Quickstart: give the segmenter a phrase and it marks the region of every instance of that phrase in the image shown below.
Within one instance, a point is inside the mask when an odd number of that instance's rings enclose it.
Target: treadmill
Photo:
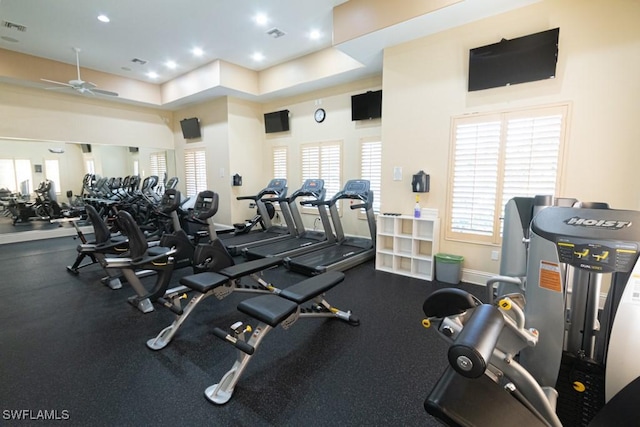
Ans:
[[[276,240],[296,233],[287,203],[279,203],[286,227],[278,226],[273,225],[266,206],[266,202],[277,202],[285,197],[287,192],[286,179],[272,179],[268,185],[256,195],[252,196],[238,196],[236,200],[252,200],[256,205],[264,226],[264,230],[232,235],[228,237],[221,235],[220,238],[231,255],[236,256],[242,254],[242,250],[247,247],[258,242],[264,242]]]
[[[315,203],[324,201],[326,191],[323,179],[308,179],[303,184],[301,188],[284,200],[288,204],[298,235],[291,235],[287,238],[272,242],[260,242],[244,249],[242,253],[249,260],[253,260],[271,256],[276,256],[280,257],[300,255],[318,249],[319,245],[328,246],[334,244],[336,240],[333,234],[330,221],[326,207]],[[317,206],[324,232],[306,230],[300,213],[296,204],[299,197],[308,197],[299,203],[304,206]]]
[[[370,189],[370,182],[366,180],[348,180],[342,191],[335,194],[330,200],[316,203],[326,205],[329,209],[337,240],[334,244],[299,256],[284,258],[284,264],[289,270],[308,275],[320,274],[330,270],[343,271],[374,258],[375,254],[375,245],[376,227],[375,216],[373,212],[373,193]],[[349,206],[352,210],[364,208],[366,215],[371,238],[355,237],[345,237],[337,206],[337,201],[347,199],[360,201]]]

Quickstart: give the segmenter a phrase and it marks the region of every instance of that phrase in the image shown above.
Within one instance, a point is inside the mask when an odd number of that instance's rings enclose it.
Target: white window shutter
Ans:
[[[361,178],[370,181],[370,189],[373,191],[374,197],[373,209],[375,213],[380,213],[380,203],[382,156],[382,142],[378,140],[376,141],[363,141],[361,144]]]
[[[513,197],[531,197],[537,195],[555,195],[562,124],[562,115],[557,115],[540,117],[511,119],[507,121],[507,129],[505,151],[504,184],[503,186],[502,207]]]
[[[287,179],[287,147],[273,147],[273,178],[283,179]]]
[[[189,151],[185,151],[185,170],[186,192],[188,197],[195,197],[198,193],[207,189],[206,161],[205,150],[191,150]]]
[[[453,187],[451,201],[451,230],[455,232],[476,234],[488,236],[492,235],[493,230],[498,172],[501,128],[501,123],[496,121],[481,123],[459,124],[456,128]]]

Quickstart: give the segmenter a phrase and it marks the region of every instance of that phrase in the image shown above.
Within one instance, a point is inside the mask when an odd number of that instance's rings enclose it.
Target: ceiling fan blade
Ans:
[[[82,86],[89,89],[93,89],[97,87],[98,86],[94,83],[90,82],[84,82],[83,81]]]
[[[46,79],[42,78],[41,79],[42,81],[55,84],[64,86],[69,87],[73,87],[73,86],[67,83],[60,82]]]
[[[94,89],[90,89],[91,92],[99,94],[108,96],[112,96],[116,97],[119,96],[118,93],[110,91],[98,89],[92,88]]]

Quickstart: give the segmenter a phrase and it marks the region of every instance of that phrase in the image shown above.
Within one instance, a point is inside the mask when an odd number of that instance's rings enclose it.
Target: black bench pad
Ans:
[[[242,263],[227,267],[219,271],[219,273],[224,275],[229,278],[234,279],[254,273],[279,265],[283,262],[281,258],[274,257],[270,257]]]
[[[299,304],[303,303],[323,293],[344,280],[344,273],[336,271],[330,271],[302,281],[285,289],[280,292],[279,296],[295,302]]]
[[[180,279],[181,284],[201,293],[205,293],[212,289],[220,286],[227,282],[230,279],[228,277],[214,272],[205,272],[186,276]]]
[[[272,294],[267,294],[247,299],[241,302],[238,306],[238,310],[255,318],[275,328],[281,322],[297,310],[298,305],[292,301],[284,299]]]

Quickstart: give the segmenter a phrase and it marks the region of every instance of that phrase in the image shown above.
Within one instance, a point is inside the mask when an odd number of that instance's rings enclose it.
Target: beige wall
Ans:
[[[229,172],[230,168],[229,157],[229,141],[228,104],[227,98],[219,98],[214,100],[185,108],[174,113],[173,132],[175,146],[177,175],[180,180],[178,187],[180,191],[185,192],[184,151],[191,149],[205,149],[206,155],[208,188],[218,193],[220,198],[219,210],[216,216],[216,223],[231,223],[231,208],[230,204],[231,196]],[[195,117],[200,119],[201,139],[185,140],[181,132],[180,119]]]
[[[341,141],[343,149],[343,183],[350,179],[360,178],[360,139],[374,136],[381,137],[382,119],[356,122],[351,121],[351,95],[381,88],[381,80],[378,76],[349,84],[286,99],[265,105],[263,112],[268,112],[286,109],[290,110],[290,131],[263,135],[265,139],[265,149],[263,170],[268,174],[272,174],[272,146],[288,146],[288,182],[290,193],[298,189],[303,182],[299,165],[301,161],[301,144],[327,141]],[[369,232],[365,221],[350,211],[343,214],[344,233],[368,236]],[[316,123],[313,116],[316,109],[322,107],[326,112],[326,119],[321,123]],[[314,215],[303,215],[306,227],[313,227]]]
[[[341,139],[344,149],[344,180],[359,176],[359,138],[381,135],[383,143],[382,211],[411,213],[414,201],[410,188],[410,175],[422,169],[431,175],[431,192],[422,197],[422,206],[438,209],[443,217],[446,211],[451,118],[459,115],[569,102],[568,140],[562,164],[563,175],[557,195],[589,200],[604,200],[617,208],[640,209],[639,181],[633,177],[640,149],[637,117],[640,82],[636,74],[640,66],[640,28],[636,23],[640,10],[638,1],[616,0],[616,7],[603,0],[549,0],[384,50],[383,76],[260,105],[226,97],[171,112],[104,102],[99,100],[0,84],[0,138],[12,138],[176,149],[176,173],[184,190],[183,150],[193,147],[206,147],[210,187],[221,194],[219,222],[232,223],[251,216],[245,203],[234,200],[236,195],[256,193],[271,177],[271,146],[288,145],[291,191],[301,184],[298,167],[301,143]],[[557,79],[471,93],[466,91],[468,49],[510,38],[560,26],[560,53]],[[500,248],[441,240],[440,250],[465,256],[465,275],[497,273],[498,263],[490,260],[490,251]],[[353,123],[350,119],[350,95],[383,87],[383,120]],[[291,132],[264,135],[262,113],[286,108],[291,111]],[[201,120],[203,138],[187,143],[182,137],[178,120],[196,116]],[[345,214],[345,228],[348,233],[367,235],[365,222]],[[313,120],[313,112],[321,105],[327,112],[327,119],[320,125]],[[245,177],[243,187],[231,188],[231,177],[235,172]],[[403,168],[403,181],[392,181],[393,167]]]
[[[634,177],[640,152],[639,131],[636,125],[640,87],[637,71],[640,67],[640,27],[636,24],[640,11],[640,2],[616,1],[613,8],[611,2],[599,0],[574,1],[547,1],[387,49],[384,54],[383,149],[383,210],[410,213],[413,203],[406,172],[402,183],[388,179],[394,166],[402,166],[405,172],[424,170],[431,175],[431,190],[422,205],[439,209],[442,218],[446,211],[451,118],[459,115],[564,102],[572,104],[568,125],[568,139],[562,167],[563,177],[558,195],[589,201],[608,201],[614,208],[640,209],[640,185]],[[558,74],[556,79],[470,93],[466,91],[467,55],[471,48],[560,26]],[[498,272],[498,262],[490,260],[490,253],[495,247],[460,243],[441,239],[440,251],[464,255],[467,272]]]

